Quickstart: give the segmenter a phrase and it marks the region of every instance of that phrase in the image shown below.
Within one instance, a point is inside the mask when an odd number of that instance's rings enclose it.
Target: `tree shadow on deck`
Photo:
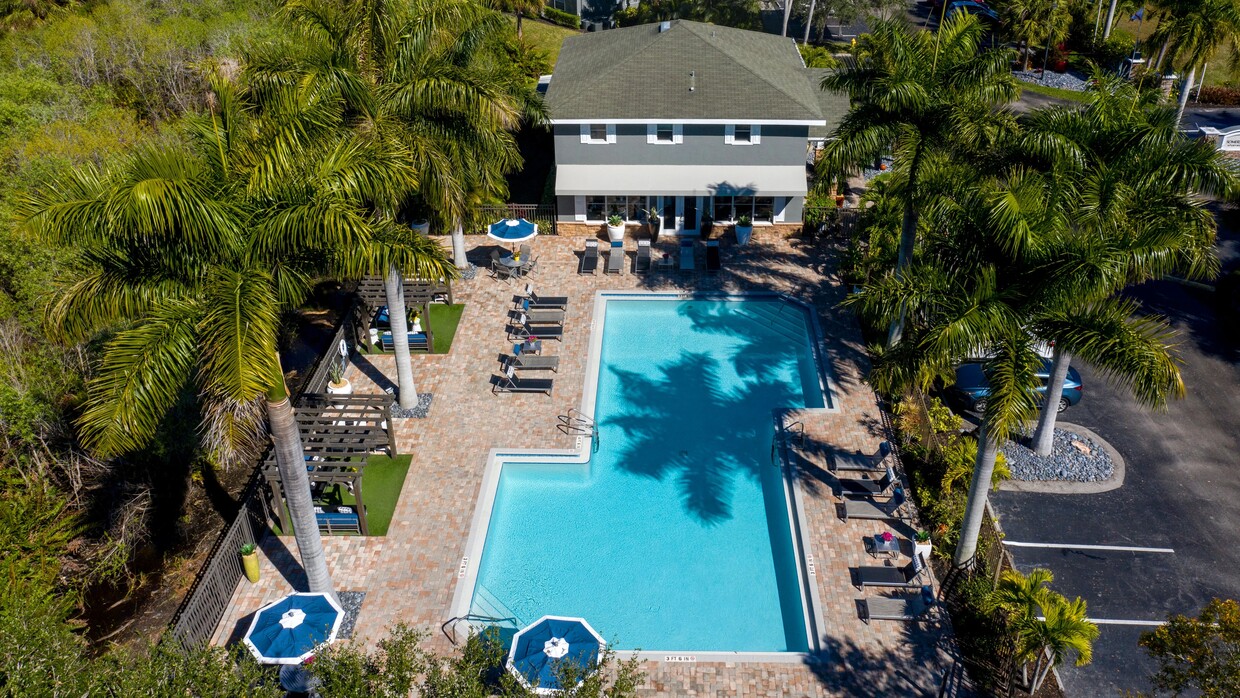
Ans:
[[[929,622],[875,621],[871,623],[900,624],[898,650],[887,647],[866,648],[850,638],[826,635],[821,638],[821,649],[808,657],[806,663],[821,684],[838,695],[901,698],[916,696],[936,697],[944,677],[951,671],[958,656],[944,612],[940,608]],[[969,691],[948,693],[958,697],[975,695]]]

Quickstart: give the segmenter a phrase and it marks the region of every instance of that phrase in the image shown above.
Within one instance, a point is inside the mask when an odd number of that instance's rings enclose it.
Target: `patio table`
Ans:
[[[529,354],[541,354],[542,340],[535,340],[514,344],[514,355]]]
[[[901,551],[899,540],[894,536],[889,540],[884,540],[882,534],[877,534],[873,536],[868,536],[863,539],[864,546],[867,553],[874,557],[878,557],[881,554],[885,554],[889,557],[898,557]]]

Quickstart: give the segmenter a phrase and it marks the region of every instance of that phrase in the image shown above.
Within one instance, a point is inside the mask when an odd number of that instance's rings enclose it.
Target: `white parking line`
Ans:
[[[1136,620],[1116,619],[1088,618],[1084,620],[1100,625],[1148,626],[1159,626],[1166,625],[1168,621],[1156,620]],[[1038,620],[1045,621],[1045,617],[1037,616]]]
[[[1021,542],[1004,540],[1002,544],[1012,547],[1045,548],[1071,549],[1078,550],[1099,550],[1162,553],[1173,554],[1175,549],[1167,548],[1139,547],[1131,546],[1094,545],[1084,544],[1044,543]]]

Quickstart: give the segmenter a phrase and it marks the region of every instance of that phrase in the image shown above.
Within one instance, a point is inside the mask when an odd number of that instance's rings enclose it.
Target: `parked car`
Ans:
[[[984,411],[990,388],[982,363],[969,362],[961,364],[955,369],[956,379],[950,390],[963,404],[965,408],[979,413]],[[1070,406],[1077,404],[1082,399],[1083,385],[1079,373],[1070,365],[1057,411],[1062,412]],[[1035,390],[1043,396],[1046,390],[1045,384],[1050,374],[1052,363],[1050,359],[1043,359],[1042,367],[1036,374],[1043,384]]]
[[[983,3],[972,0],[957,0],[949,4],[946,10],[945,18],[950,19],[959,13],[965,13],[975,15],[984,25],[993,24],[999,24],[1000,18],[996,11]]]

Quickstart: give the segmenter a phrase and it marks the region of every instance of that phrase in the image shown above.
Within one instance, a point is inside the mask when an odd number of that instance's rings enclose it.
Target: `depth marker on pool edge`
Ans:
[[[1101,550],[1158,553],[1175,554],[1174,549],[1168,548],[1100,545],[1078,544],[1046,543],[1017,542],[1004,540],[1002,544],[1012,547],[1045,548],[1082,550]]]

